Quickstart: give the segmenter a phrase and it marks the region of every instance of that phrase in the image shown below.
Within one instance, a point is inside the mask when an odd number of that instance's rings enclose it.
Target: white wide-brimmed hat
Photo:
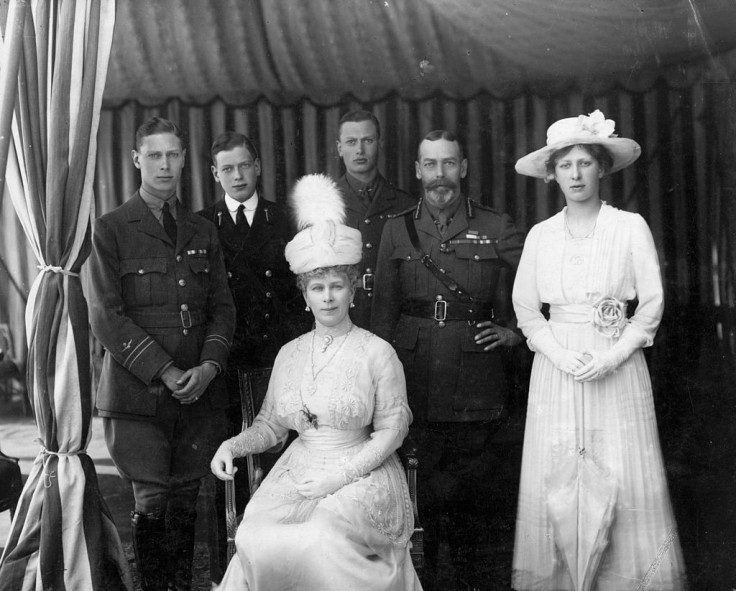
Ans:
[[[343,198],[336,184],[328,175],[312,174],[300,178],[296,183],[289,199],[297,222],[298,232],[285,248],[285,256],[292,272],[298,275],[321,268],[360,263],[362,255],[362,236],[359,230],[345,225],[345,207]]]
[[[583,115],[561,119],[550,126],[547,131],[547,145],[519,159],[516,164],[515,168],[518,173],[543,179],[547,178],[546,164],[553,152],[565,147],[580,144],[600,144],[608,150],[613,159],[613,165],[608,172],[612,173],[631,165],[640,155],[641,149],[638,143],[630,139],[617,137],[614,133],[615,127],[615,121],[606,118],[600,110],[596,110],[587,116]]]

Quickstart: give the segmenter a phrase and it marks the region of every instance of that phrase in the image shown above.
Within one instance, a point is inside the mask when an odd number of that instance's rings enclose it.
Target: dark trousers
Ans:
[[[420,520],[425,530],[424,545],[427,575],[423,581],[426,590],[431,591],[436,580],[438,552],[441,538],[446,538],[456,579],[472,587],[483,583],[480,571],[483,547],[490,543],[489,524],[493,509],[493,489],[494,467],[497,463],[491,444],[492,438],[498,428],[497,422],[452,423],[418,423],[411,427],[410,436],[417,449],[419,459],[418,482],[418,497]]]

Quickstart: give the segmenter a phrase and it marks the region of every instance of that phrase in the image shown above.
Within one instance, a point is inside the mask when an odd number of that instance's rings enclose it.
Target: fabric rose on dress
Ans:
[[[616,298],[603,296],[598,299],[593,305],[593,323],[597,332],[605,337],[612,338],[620,336],[627,322],[626,315],[626,304]]]
[[[578,123],[583,131],[587,131],[596,136],[601,137],[615,137],[614,133],[615,127],[615,121],[606,118],[600,110],[596,110],[587,116],[581,114],[578,118]]]

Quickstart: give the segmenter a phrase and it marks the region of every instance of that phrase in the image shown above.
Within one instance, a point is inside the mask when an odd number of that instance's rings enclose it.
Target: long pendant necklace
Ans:
[[[316,331],[312,333],[312,344],[310,352],[311,364],[311,372],[314,391],[316,391],[316,380],[319,375],[335,358],[347,341],[353,325],[351,324],[342,341],[329,358],[319,369],[315,370],[315,362],[314,355]],[[308,424],[317,430],[319,425],[317,415],[311,412],[309,408],[303,399],[302,393],[300,388],[300,397],[302,404],[302,408],[300,412],[303,416]],[[323,335],[323,344],[320,352],[324,353],[327,349],[334,341],[333,335]]]

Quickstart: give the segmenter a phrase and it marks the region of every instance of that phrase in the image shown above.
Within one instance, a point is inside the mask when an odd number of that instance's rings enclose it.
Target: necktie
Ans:
[[[366,208],[370,208],[372,200],[372,188],[366,185],[358,191],[359,198],[363,204]]]
[[[451,220],[448,217],[445,212],[440,212],[438,216],[437,226],[441,235],[444,235]]]
[[[243,204],[240,204],[237,210],[236,217],[236,226],[241,228],[249,225],[246,217],[244,213],[245,208]]]
[[[166,232],[175,245],[177,241],[177,225],[175,220],[170,210],[169,203],[165,202],[162,208],[163,216],[163,225]]]

